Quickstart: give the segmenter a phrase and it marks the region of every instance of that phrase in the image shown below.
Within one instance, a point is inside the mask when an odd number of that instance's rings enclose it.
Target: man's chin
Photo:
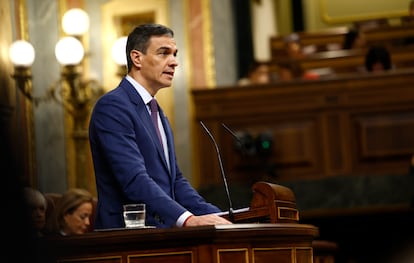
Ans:
[[[167,88],[172,86],[172,81],[166,81],[162,83],[162,88]]]

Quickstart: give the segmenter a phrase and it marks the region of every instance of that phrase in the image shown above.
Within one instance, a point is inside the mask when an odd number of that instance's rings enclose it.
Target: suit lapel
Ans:
[[[136,105],[136,110],[138,118],[141,122],[147,131],[147,132],[153,141],[156,146],[158,154],[162,161],[166,169],[168,170],[168,168],[162,146],[158,138],[157,133],[151,119],[151,117],[148,112],[147,106],[137,92],[130,82],[124,78],[121,82],[120,86],[125,90],[128,95],[131,102]],[[166,124],[164,119],[165,117],[161,109],[160,110],[160,115],[165,131],[167,139],[168,149],[170,149],[170,138],[168,125]]]

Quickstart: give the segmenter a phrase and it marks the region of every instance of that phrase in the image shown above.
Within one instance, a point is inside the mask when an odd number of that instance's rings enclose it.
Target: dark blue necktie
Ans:
[[[158,105],[156,99],[152,99],[149,104],[150,104],[151,116],[152,121],[156,129],[158,137],[162,146],[163,146],[162,139],[158,124]]]

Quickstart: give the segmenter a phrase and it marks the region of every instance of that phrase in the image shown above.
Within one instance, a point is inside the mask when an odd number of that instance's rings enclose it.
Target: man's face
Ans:
[[[40,204],[38,204],[31,206],[31,213],[33,226],[34,226],[36,230],[41,230],[45,227],[46,221],[46,209],[45,205],[38,203]]]
[[[156,92],[157,91],[162,88],[171,86],[175,70],[178,65],[176,57],[178,51],[176,45],[176,43],[174,39],[168,36],[156,36],[151,38],[149,46],[145,55],[141,53],[141,66],[140,73],[142,78],[141,81],[143,86]]]

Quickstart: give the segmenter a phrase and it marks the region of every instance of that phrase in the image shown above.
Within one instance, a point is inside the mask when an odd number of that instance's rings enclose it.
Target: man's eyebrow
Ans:
[[[163,46],[159,48],[158,47],[157,51],[173,51],[174,49],[172,48],[167,46]],[[176,50],[173,52],[176,56],[178,52],[178,49],[175,49]]]
[[[167,50],[171,50],[173,49],[167,46],[161,46],[163,47],[160,47],[156,50],[162,51]]]

